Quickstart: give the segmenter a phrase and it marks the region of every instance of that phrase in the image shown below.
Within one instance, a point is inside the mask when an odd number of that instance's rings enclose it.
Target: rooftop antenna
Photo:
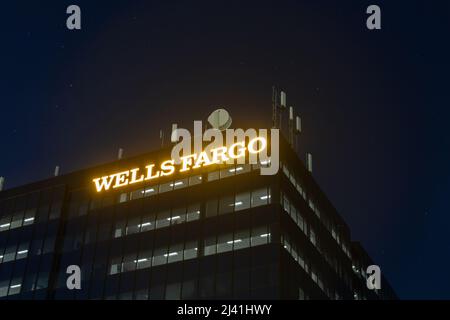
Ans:
[[[289,109],[289,120],[288,124],[289,136],[289,142],[292,148],[293,146],[294,148],[294,110],[292,106],[290,106]]]
[[[161,147],[164,147],[164,133],[162,129],[161,128],[160,133]]]
[[[4,186],[5,180],[6,179],[2,176],[1,178],[0,176],[0,191],[2,191]]]
[[[301,131],[301,120],[300,116],[296,116],[295,129],[295,149],[299,152],[298,144],[299,138]]]
[[[124,149],[123,148],[119,148],[118,151],[117,159],[120,160],[123,158]]]
[[[307,153],[307,168],[310,173],[312,173],[312,155],[311,153]]]
[[[221,131],[224,131],[230,127],[232,123],[232,119],[227,110],[226,110],[222,108],[216,110],[211,113],[207,120],[212,127]]]
[[[57,165],[54,170],[54,175],[55,177],[59,176],[60,172],[60,166]]]
[[[286,93],[283,91],[278,92],[278,90],[274,85],[272,88],[272,127],[275,128],[279,128],[281,131],[282,121],[282,113],[286,108]]]

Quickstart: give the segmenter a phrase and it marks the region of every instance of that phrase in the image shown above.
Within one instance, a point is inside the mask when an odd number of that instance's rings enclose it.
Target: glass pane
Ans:
[[[198,220],[200,217],[200,205],[198,202],[197,204],[193,204],[188,206],[187,213],[187,221],[191,221]]]
[[[140,218],[134,218],[130,220],[129,219],[127,228],[126,233],[128,235],[136,233],[139,233],[140,229]]]
[[[142,269],[151,267],[152,259],[152,252],[151,250],[147,250],[142,252],[141,252],[137,261],[137,269]]]
[[[235,205],[235,200],[234,195],[229,195],[227,196],[223,196],[220,198],[219,209],[219,214],[224,214],[228,213],[233,212]]]
[[[235,211],[244,210],[250,208],[250,192],[246,192],[242,193],[238,193],[236,196],[235,205]]]
[[[212,199],[214,200],[208,200],[206,203],[206,217],[210,217],[218,215],[217,214],[217,207],[218,203],[217,199]]]
[[[192,259],[197,257],[198,255],[198,246],[197,241],[192,241],[187,243],[186,243],[184,251],[184,260]]]
[[[174,225],[185,222],[186,220],[186,207],[181,207],[172,210],[171,223],[173,225]]]
[[[168,263],[174,262],[181,261],[183,257],[183,244],[177,244],[172,246],[171,246],[167,255],[168,259]]]
[[[177,180],[175,181],[171,184],[174,189],[174,190],[184,188],[188,186],[188,180],[186,177],[185,179]]]
[[[156,215],[155,213],[151,213],[151,214],[144,215],[142,222],[140,226],[140,231],[143,232],[147,231],[152,230],[155,228],[155,219]]]
[[[207,176],[208,181],[212,181],[220,179],[219,178],[219,171],[216,171],[208,173],[208,178]]]
[[[173,190],[173,186],[174,186],[173,182],[167,182],[169,183],[160,184],[159,189],[159,193],[163,193],[166,192],[171,191]]]
[[[143,197],[144,193],[144,189],[138,189],[138,190],[131,192],[130,196],[130,200],[138,199]]]
[[[252,205],[250,206],[255,207],[265,205],[269,203],[270,203],[270,195],[267,188],[260,188],[262,189],[258,189],[252,192]]]
[[[154,195],[158,193],[157,190],[158,192],[158,185],[153,185],[155,186],[150,186],[145,188],[144,191],[144,197],[146,197]]]
[[[171,219],[170,214],[170,210],[166,210],[158,213],[157,214],[156,227],[157,229],[169,226],[170,224]]]
[[[221,179],[233,176],[235,175],[236,171],[235,166],[220,170],[220,179]]]
[[[189,186],[191,186],[199,184],[202,182],[202,176],[200,175],[194,175],[196,176],[189,177]]]
[[[230,251],[233,249],[233,242],[234,244],[233,236],[230,232],[229,234],[221,235],[218,237],[217,244],[217,253],[225,252]]]
[[[255,246],[265,244],[269,242],[270,233],[268,233],[268,229],[267,226],[261,226],[263,227],[258,227],[253,229],[252,231],[251,240],[251,246]]]
[[[205,256],[215,254],[216,252],[216,237],[210,237],[205,240],[204,254]]]
[[[239,230],[234,236],[234,250],[236,250],[246,248],[250,246],[250,231],[248,230]]]
[[[154,251],[152,266],[155,266],[165,264],[167,263],[167,256],[168,258],[167,252],[167,248],[159,248]]]

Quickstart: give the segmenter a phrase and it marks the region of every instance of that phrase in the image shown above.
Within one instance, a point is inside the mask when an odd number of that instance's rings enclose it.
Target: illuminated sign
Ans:
[[[257,155],[267,148],[267,140],[263,137],[255,137],[246,143],[245,141],[237,142],[228,146],[224,146],[212,149],[208,151],[204,151],[180,157],[180,164],[176,166],[174,159],[163,161],[157,169],[156,165],[151,163],[146,166],[144,170],[140,168],[134,168],[93,179],[95,186],[97,192],[120,188],[126,186],[156,179],[160,177],[169,176],[175,173],[177,167],[179,172],[187,172],[191,170],[215,164],[219,164],[246,157],[246,153]]]

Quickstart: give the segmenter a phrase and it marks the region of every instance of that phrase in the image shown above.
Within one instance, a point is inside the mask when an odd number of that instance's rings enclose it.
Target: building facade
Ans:
[[[0,299],[296,299],[396,299],[395,293],[384,279],[380,290],[367,290],[365,271],[372,262],[362,246],[351,241],[350,230],[289,145],[281,138],[280,145],[281,166],[278,174],[270,176],[259,175],[260,165],[216,165],[158,178],[152,183],[127,186],[97,193],[92,182],[92,178],[133,167],[142,167],[150,159],[163,161],[171,155],[169,148],[34,183],[0,192]],[[66,283],[68,276],[66,270],[71,264],[81,267],[81,290],[68,290]]]

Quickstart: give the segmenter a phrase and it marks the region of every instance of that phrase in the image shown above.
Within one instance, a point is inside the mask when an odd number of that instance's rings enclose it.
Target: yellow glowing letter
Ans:
[[[104,176],[100,178],[93,179],[93,181],[95,184],[97,192],[103,191],[102,190],[102,189],[107,190],[111,187],[112,181],[113,181],[115,176],[113,175],[111,176]],[[108,179],[109,177],[109,181]]]
[[[229,153],[230,158],[237,159],[245,156],[245,143],[243,142],[239,142],[230,146],[228,150],[228,155]],[[237,146],[241,146],[241,148],[239,148],[239,153],[237,154],[233,151],[235,150]]]
[[[229,159],[226,155],[227,151],[227,147],[223,146],[223,147],[216,148],[211,150],[211,151],[213,154],[212,159],[213,157],[212,163],[221,163],[229,160]],[[221,160],[219,162],[219,156]]]
[[[145,167],[147,170],[147,175],[145,179],[146,180],[155,179],[153,178],[158,178],[160,174],[160,171],[157,171],[154,175],[152,174],[154,166],[156,165],[152,164],[150,165],[149,165]]]
[[[129,184],[133,184],[135,183],[142,182],[144,179],[144,175],[141,175],[140,178],[137,178],[138,171],[140,170],[139,168],[135,168],[130,170],[131,174],[131,178],[130,179]]]
[[[196,154],[191,154],[193,155],[184,156],[179,158],[182,160],[182,168],[178,171],[183,172],[187,171],[191,168],[187,167],[192,165],[192,159],[194,159],[195,160],[197,156]]]
[[[196,164],[192,167],[194,168],[198,168],[202,166],[202,164],[207,165],[211,164],[211,162],[209,158],[208,157],[207,153],[204,151],[200,153],[198,158],[197,159]]]
[[[128,179],[129,173],[131,171],[123,171],[125,172],[121,172],[114,175],[116,179],[116,182],[113,188],[116,188],[128,185],[129,181]]]
[[[267,142],[265,138],[259,137],[257,137],[249,141],[248,147],[248,151],[255,154],[260,152],[266,148],[267,144]],[[254,148],[254,144],[258,142],[259,140],[261,144],[261,145],[260,149],[256,150]]]
[[[161,172],[161,176],[167,176],[173,174],[175,169],[174,164],[174,160],[168,160],[163,162],[162,161],[161,167],[162,171]]]

